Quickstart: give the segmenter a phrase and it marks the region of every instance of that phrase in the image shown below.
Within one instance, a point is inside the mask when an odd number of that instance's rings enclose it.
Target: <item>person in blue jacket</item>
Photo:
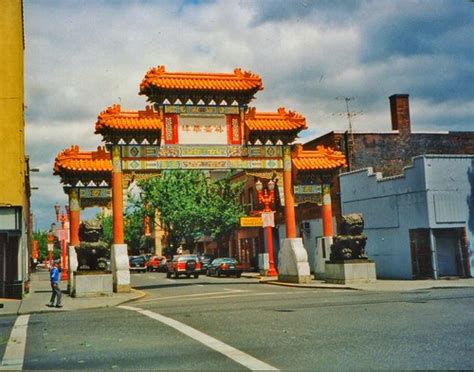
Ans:
[[[52,292],[51,298],[49,304],[46,306],[60,308],[62,307],[61,302],[61,295],[62,297],[61,291],[59,287],[60,275],[59,268],[59,264],[57,263],[56,262],[50,271],[50,280],[51,284]],[[56,304],[55,302],[56,299]]]

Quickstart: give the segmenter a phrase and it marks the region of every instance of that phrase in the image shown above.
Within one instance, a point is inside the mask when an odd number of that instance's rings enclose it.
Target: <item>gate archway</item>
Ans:
[[[123,111],[120,105],[112,105],[99,114],[95,127],[95,133],[100,135],[109,152],[102,149],[90,154],[89,167],[77,161],[85,155],[77,149],[76,154],[70,153],[68,158],[77,160],[75,165],[67,167],[65,160],[57,156],[54,173],[60,175],[70,198],[76,194],[69,190],[81,190],[86,187],[98,189],[110,184],[113,215],[113,232],[112,263],[114,274],[114,292],[130,291],[130,279],[128,270],[127,247],[124,242],[123,219],[124,179],[132,174],[155,175],[166,169],[199,169],[211,171],[246,170],[254,174],[276,172],[282,173],[286,239],[296,238],[295,209],[293,179],[299,174],[312,185],[320,179],[321,175],[336,171],[345,164],[344,156],[339,152],[322,148],[306,152],[292,145],[300,131],[307,128],[305,118],[300,114],[280,108],[275,112],[260,112],[248,106],[256,93],[264,88],[261,79],[258,75],[236,69],[231,73],[213,73],[167,72],[162,65],[148,71],[140,85],[139,95],[146,95],[150,105],[140,111]],[[98,184],[97,175],[106,163],[109,180]],[[323,225],[333,224],[330,209],[323,207]],[[318,202],[327,206],[328,191]]]

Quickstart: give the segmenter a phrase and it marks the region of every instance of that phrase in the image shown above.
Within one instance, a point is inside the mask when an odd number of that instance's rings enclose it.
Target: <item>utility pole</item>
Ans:
[[[346,112],[341,112],[332,114],[335,115],[341,116],[343,115],[347,117],[348,121],[348,136],[346,139],[346,155],[348,162],[348,170],[351,171],[352,169],[354,158],[355,149],[355,145],[353,131],[352,119],[357,116],[362,115],[363,111],[355,112],[351,112],[349,108],[349,102],[355,99],[355,97],[345,97],[339,96],[335,99],[345,101],[346,108]]]

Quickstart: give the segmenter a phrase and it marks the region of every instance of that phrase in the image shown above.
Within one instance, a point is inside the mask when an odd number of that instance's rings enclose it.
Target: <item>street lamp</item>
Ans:
[[[272,228],[274,225],[274,212],[270,209],[270,204],[274,202],[275,198],[275,184],[273,180],[269,181],[266,189],[263,189],[263,184],[259,179],[256,183],[256,188],[257,190],[259,203],[265,205],[262,214],[263,226],[266,230],[267,244],[267,248],[269,260],[269,265],[268,276],[277,276],[278,274],[274,266],[273,249]]]
[[[65,222],[69,220],[67,216],[63,211],[59,218],[61,224],[61,228],[60,233],[57,235],[61,242],[61,280],[68,280],[67,266],[66,243],[66,237],[67,235],[65,227]],[[60,206],[57,203],[54,207],[58,217],[59,215]]]
[[[60,207],[61,207],[59,203],[57,202],[54,206],[56,218],[56,222],[59,222]]]
[[[47,242],[49,265],[50,269],[52,266],[52,254],[54,246],[54,230],[55,224],[52,224],[51,227],[50,231],[46,232]]]

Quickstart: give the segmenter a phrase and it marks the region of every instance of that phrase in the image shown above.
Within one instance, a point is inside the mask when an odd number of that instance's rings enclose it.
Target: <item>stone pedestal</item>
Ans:
[[[130,279],[129,262],[126,244],[113,244],[111,248],[111,264],[113,283],[113,290],[115,293],[124,292],[131,292]]]
[[[99,273],[89,272],[83,271],[85,272],[78,272],[74,273],[74,277],[72,287],[72,297],[91,297],[98,296],[111,295],[113,287],[112,282],[112,273]]]
[[[327,261],[325,269],[325,281],[329,283],[345,284],[376,282],[376,275],[375,264],[373,261],[361,259],[354,259],[356,260],[336,261]]]
[[[328,260],[331,251],[330,248],[333,243],[333,237],[323,237],[317,238],[316,245],[316,252],[314,265],[315,269],[315,279],[321,279],[325,277],[325,273],[326,261]]]
[[[278,281],[292,283],[311,283],[311,277],[307,254],[301,238],[282,239],[282,246],[279,252]]]
[[[73,286],[74,274],[78,267],[78,263],[77,254],[75,248],[75,246],[69,246],[68,249],[68,283],[67,290],[69,294],[72,294],[73,290]]]

